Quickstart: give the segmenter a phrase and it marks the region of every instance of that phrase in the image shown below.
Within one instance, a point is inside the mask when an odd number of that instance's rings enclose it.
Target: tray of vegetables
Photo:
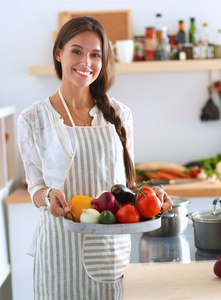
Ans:
[[[71,208],[67,215],[63,220],[64,226],[66,229],[74,232],[99,235],[104,235],[127,234],[139,233],[152,231],[158,229],[161,225],[162,204],[154,191],[151,187],[145,186],[145,184],[151,181],[146,181],[137,187],[137,191],[133,191],[122,184],[117,184],[112,187],[110,192],[106,191],[101,192],[94,199],[85,195],[76,195],[70,200]]]

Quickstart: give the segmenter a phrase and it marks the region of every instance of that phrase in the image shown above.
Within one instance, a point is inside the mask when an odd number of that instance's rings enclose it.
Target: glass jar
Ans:
[[[148,27],[147,29],[146,27],[145,42],[145,58],[148,62],[149,61],[155,60],[156,56],[157,46],[157,42],[156,29],[153,27]]]
[[[145,37],[143,36],[135,36],[134,39],[134,61],[144,61],[145,59]]]

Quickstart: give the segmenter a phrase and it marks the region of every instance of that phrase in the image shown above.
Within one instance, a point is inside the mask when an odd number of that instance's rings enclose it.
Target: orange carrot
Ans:
[[[184,172],[177,170],[169,169],[165,168],[162,168],[158,170],[169,174],[174,175],[178,177],[185,178],[189,178],[189,175],[184,173]]]
[[[167,180],[171,180],[177,178],[177,176],[170,174],[167,173],[162,171],[157,171],[156,174],[161,178],[159,179]]]
[[[145,174],[148,179],[153,179],[157,180],[161,179],[159,175],[156,174],[156,172],[148,172]]]

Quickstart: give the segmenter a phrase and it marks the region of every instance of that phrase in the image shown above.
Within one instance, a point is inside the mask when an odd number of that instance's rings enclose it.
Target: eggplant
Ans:
[[[201,167],[201,165],[200,161],[191,161],[187,163],[183,166],[187,168],[198,166],[199,167]]]
[[[111,189],[111,192],[115,197],[118,203],[121,205],[128,203],[134,203],[134,199],[135,193],[124,185],[122,184],[115,184],[117,185],[113,185]]]

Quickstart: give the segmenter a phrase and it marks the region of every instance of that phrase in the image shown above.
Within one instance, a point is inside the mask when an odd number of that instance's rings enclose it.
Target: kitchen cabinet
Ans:
[[[130,63],[116,63],[116,73],[139,73],[160,72],[195,71],[217,70],[221,70],[221,59],[198,59],[192,60],[181,61],[177,60],[167,61],[134,62]],[[29,66],[29,75],[34,76],[55,76],[54,65],[46,65],[44,66]]]

